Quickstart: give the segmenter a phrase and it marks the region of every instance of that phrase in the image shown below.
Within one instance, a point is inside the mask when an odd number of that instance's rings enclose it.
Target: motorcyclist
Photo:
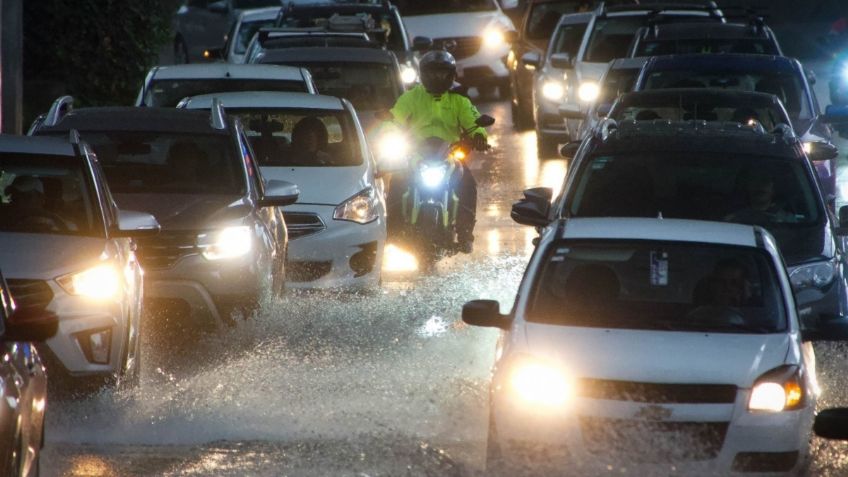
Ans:
[[[419,61],[421,83],[399,97],[391,112],[395,122],[404,126],[420,141],[432,137],[437,137],[449,143],[460,141],[462,130],[470,131],[474,150],[485,150],[487,146],[487,133],[474,123],[481,115],[467,97],[450,91],[456,77],[456,62],[453,56],[446,51],[437,50],[426,53]],[[470,253],[473,248],[473,231],[476,218],[477,184],[466,163],[462,162],[463,174],[458,188],[459,208],[456,219],[457,238],[461,252]],[[397,186],[392,188],[394,198],[398,198],[402,193]],[[393,206],[399,206],[399,200],[390,200]]]

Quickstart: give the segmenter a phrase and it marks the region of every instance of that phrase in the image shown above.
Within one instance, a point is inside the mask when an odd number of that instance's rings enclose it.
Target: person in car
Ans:
[[[484,129],[474,123],[481,115],[467,97],[450,91],[457,75],[455,58],[449,52],[439,50],[427,52],[419,62],[421,83],[402,95],[391,110],[395,122],[408,127],[414,136],[420,141],[434,136],[450,143],[459,141],[463,130],[470,131],[474,149],[483,151],[487,148],[487,135]],[[476,220],[477,184],[466,163],[462,162],[463,171],[462,178],[457,191],[460,205],[456,220],[457,237],[461,252],[468,253],[472,252],[474,237],[473,232]],[[400,185],[394,185],[392,189],[392,208],[399,208]]]
[[[695,292],[695,305],[738,307],[749,305],[753,296],[752,285],[748,275],[748,269],[740,261],[733,259],[726,259],[717,261],[712,272],[700,283]]]
[[[726,219],[730,221],[752,225],[766,225],[770,223],[786,223],[795,221],[795,216],[781,207],[775,200],[775,185],[773,180],[768,174],[753,174],[748,181],[746,190],[748,202],[746,207],[731,214]]]
[[[321,120],[315,117],[307,116],[298,121],[292,130],[291,143],[291,150],[295,163],[305,165],[328,165],[332,163],[332,158],[326,151],[329,141],[327,128]]]
[[[5,191],[10,200],[10,209],[5,218],[8,224],[24,229],[34,228],[40,231],[49,231],[68,230],[68,224],[59,216],[46,208],[46,199],[43,182],[35,177],[22,175],[15,178]]]

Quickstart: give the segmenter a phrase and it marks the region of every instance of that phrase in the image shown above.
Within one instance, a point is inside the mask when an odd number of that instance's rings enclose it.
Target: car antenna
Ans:
[[[213,98],[211,106],[211,125],[213,128],[221,130],[226,129],[226,117],[225,112],[222,101],[218,97]]]

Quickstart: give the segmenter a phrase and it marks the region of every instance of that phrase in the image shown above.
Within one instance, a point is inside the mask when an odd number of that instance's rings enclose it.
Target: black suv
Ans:
[[[782,56],[782,52],[774,32],[759,18],[754,18],[748,23],[721,23],[717,22],[661,24],[641,28],[637,33],[631,45],[628,57],[645,57],[676,54],[705,53],[714,54],[730,53],[743,54],[758,54]]]
[[[49,114],[35,134],[64,135],[74,128],[97,152],[111,190],[118,205],[152,213],[161,225],[161,234],[140,241],[137,254],[145,272],[145,296],[180,307],[200,324],[229,323],[233,311],[252,313],[266,293],[280,294],[284,287],[284,269],[287,241],[287,232],[280,207],[294,203],[299,195],[296,186],[282,181],[264,181],[240,122],[227,116],[217,100],[210,113],[177,109],[120,107],[76,109],[60,117]]]
[[[842,316],[846,309],[845,254],[836,239],[848,233],[847,223],[835,225],[825,206],[813,168],[804,153],[802,143],[788,127],[774,132],[733,123],[690,121],[623,121],[605,120],[577,151],[561,196],[550,207],[550,189],[525,190],[525,199],[513,205],[512,216],[519,223],[544,227],[555,218],[580,217],[659,217],[732,222],[763,226],[775,236],[787,264],[801,317]],[[848,217],[848,207],[839,215]]]

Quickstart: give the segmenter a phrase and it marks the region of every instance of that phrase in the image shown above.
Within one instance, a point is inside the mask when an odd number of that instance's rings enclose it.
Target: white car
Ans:
[[[142,271],[135,256],[131,237],[155,234],[160,227],[152,215],[118,210],[106,184],[99,162],[86,144],[80,143],[76,134],[71,132],[71,139],[0,136],[0,262],[18,308],[33,313],[48,311],[59,317],[59,331],[40,348],[51,377],[98,382],[120,380],[132,382],[138,378],[140,317],[142,306]]]
[[[575,469],[578,475],[621,475],[624,467],[630,475],[657,475],[657,469],[681,475],[730,475],[738,472],[777,475],[803,470],[808,462],[809,445],[818,389],[812,341],[822,339],[822,327],[801,329],[788,275],[773,237],[762,228],[724,223],[660,219],[589,218],[560,221],[547,228],[530,263],[511,314],[501,315],[497,301],[473,301],[463,308],[463,320],[472,325],[496,327],[504,330],[498,345],[491,390],[488,462],[491,467],[527,466],[543,476],[538,466]],[[844,339],[844,322],[837,325]]]
[[[289,236],[286,285],[293,288],[332,288],[365,289],[377,286],[380,281],[383,250],[386,239],[386,211],[384,187],[353,106],[346,100],[328,96],[293,93],[244,92],[207,95],[190,98],[180,105],[189,109],[208,109],[214,98],[220,99],[229,114],[241,118],[265,179],[284,180],[298,185],[300,193],[297,203],[283,209]],[[305,123],[319,121],[327,135],[317,152],[309,154],[302,148],[298,138],[299,123],[306,118]]]
[[[451,52],[457,61],[458,81],[465,87],[476,87],[484,94],[489,94],[495,87],[499,87],[501,96],[507,93],[509,85],[509,71],[506,65],[506,58],[510,50],[507,40],[508,32],[516,32],[512,22],[501,9],[495,0],[469,0],[461,2],[446,0],[433,0],[424,2],[417,0],[399,0],[397,4],[409,33],[412,37],[430,37],[435,47],[441,47],[451,41],[456,43]]]
[[[281,9],[278,6],[251,10],[247,10],[241,13],[228,34],[226,42],[220,56],[229,63],[237,64],[244,63],[244,58],[248,45],[255,34],[262,28],[274,26]]]
[[[155,66],[148,73],[136,100],[135,106],[161,107],[175,107],[183,98],[204,94],[233,91],[274,91],[318,93],[310,72],[304,68],[274,65],[209,63],[207,64],[190,64],[167,66]]]

